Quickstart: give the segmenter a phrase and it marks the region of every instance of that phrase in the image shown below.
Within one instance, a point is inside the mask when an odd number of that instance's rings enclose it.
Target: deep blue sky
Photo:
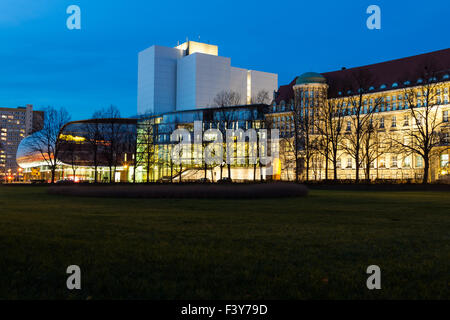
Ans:
[[[233,66],[279,73],[279,85],[288,83],[297,75],[307,71],[327,72],[339,69],[343,66],[352,67],[448,48],[450,25],[449,21],[450,1],[445,0],[409,1],[342,0],[320,1],[248,1],[216,0],[212,1],[86,0],[0,0],[0,106],[14,106],[32,104],[39,108],[47,106],[64,107],[72,114],[72,119],[90,118],[94,110],[113,104],[119,107],[124,117],[136,114],[137,76],[137,52],[154,44],[173,46],[186,39],[208,41],[219,46],[219,55],[231,57]],[[80,5],[82,12],[82,30],[69,31],[66,27],[66,8],[72,4]],[[366,27],[366,8],[372,4],[380,5],[382,12],[382,29],[370,31]]]

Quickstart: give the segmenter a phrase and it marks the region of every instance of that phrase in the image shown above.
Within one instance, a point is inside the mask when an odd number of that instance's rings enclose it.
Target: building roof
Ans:
[[[355,74],[361,74],[363,73],[370,74],[370,85],[374,92],[389,90],[403,87],[406,80],[411,84],[416,84],[425,66],[430,66],[435,70],[439,80],[449,81],[450,65],[450,48],[437,51],[399,59],[358,67],[323,73],[321,75],[325,77],[329,86],[328,97],[338,97],[340,91],[344,90],[344,87],[350,87]],[[279,87],[278,95],[276,99],[277,104],[283,100],[287,102],[291,100],[294,96],[293,87],[296,83],[297,76],[289,85]]]
[[[278,91],[277,91],[275,100],[277,105],[281,103],[281,101],[288,102],[292,99],[294,98],[294,94],[293,87],[296,83],[296,81],[298,77],[295,77],[291,82],[290,84],[286,85],[280,86]]]
[[[297,77],[296,82],[297,85],[313,83],[326,83],[326,78],[322,75],[318,73],[312,72],[307,72],[301,75],[302,76]]]

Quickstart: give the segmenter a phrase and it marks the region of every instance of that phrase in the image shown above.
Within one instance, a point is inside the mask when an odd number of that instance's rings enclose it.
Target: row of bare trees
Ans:
[[[346,83],[341,84],[343,97],[329,99],[319,96],[313,97],[297,95],[292,105],[292,114],[293,134],[284,141],[291,153],[290,159],[294,162],[295,170],[295,180],[299,181],[302,171],[305,180],[309,180],[309,173],[312,168],[311,159],[320,156],[325,164],[325,179],[329,179],[329,164],[333,165],[333,179],[337,179],[339,158],[342,153],[350,156],[356,165],[355,174],[357,183],[361,178],[361,169],[364,170],[365,179],[370,181],[370,172],[374,162],[386,153],[397,154],[404,156],[416,155],[423,159],[423,183],[429,182],[430,161],[439,151],[438,146],[446,145],[443,140],[441,111],[438,96],[438,73],[429,65],[421,67],[419,74],[419,84],[408,85],[407,79],[400,83],[405,84],[401,92],[402,99],[407,107],[402,114],[414,121],[406,128],[401,129],[384,127],[384,114],[379,113],[385,110],[386,103],[385,99],[381,94],[377,97],[367,95],[372,91],[375,80],[370,72],[363,70],[353,72]],[[372,97],[369,102],[368,96]]]
[[[44,108],[44,122],[42,130],[35,133],[28,139],[26,148],[29,154],[37,154],[49,168],[51,173],[51,183],[55,183],[57,167],[62,164],[61,159],[72,168],[74,178],[78,168],[86,162],[94,166],[94,182],[99,182],[99,166],[105,166],[109,168],[109,182],[113,182],[116,170],[119,165],[124,163],[124,153],[133,154],[129,160],[130,167],[136,168],[136,136],[126,127],[127,123],[123,122],[118,107],[112,106],[94,112],[91,120],[80,123],[78,130],[82,137],[83,141],[78,141],[72,137],[63,137],[62,129],[70,120],[70,116],[64,108],[57,109],[52,107]],[[68,135],[72,133],[69,126]]]

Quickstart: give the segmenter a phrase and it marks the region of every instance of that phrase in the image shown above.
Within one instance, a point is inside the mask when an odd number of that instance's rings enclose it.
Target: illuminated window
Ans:
[[[392,168],[396,168],[397,166],[397,156],[392,156],[391,159],[391,166]]]
[[[347,160],[347,167],[345,168],[352,168],[352,160],[353,159],[349,158]]]
[[[403,126],[409,126],[409,116],[405,115],[404,118]]]
[[[416,167],[419,168],[423,167],[423,158],[420,156],[416,156]]]
[[[411,167],[411,157],[408,156],[404,158],[403,161],[403,167],[404,167],[408,168]]]
[[[442,154],[440,158],[440,164],[442,168],[446,168],[448,166],[449,162],[449,155],[448,153],[446,154]]]

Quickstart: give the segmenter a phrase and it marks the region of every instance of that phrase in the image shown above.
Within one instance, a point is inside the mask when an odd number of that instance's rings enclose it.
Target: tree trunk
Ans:
[[[310,160],[307,156],[306,159],[306,181],[309,181],[309,172],[310,164]]]
[[[98,164],[97,155],[97,151],[98,150],[94,149],[94,183],[97,184],[98,182]]]
[[[429,158],[427,155],[424,159],[424,168],[423,179],[422,183],[425,184],[429,183],[428,182],[429,168]]]
[[[53,167],[52,165],[51,172],[51,184],[54,184],[55,182],[56,169],[56,165],[54,165]]]
[[[337,181],[337,154],[338,153],[334,152],[333,159],[333,169],[334,173],[333,174],[334,181]]]
[[[356,170],[356,174],[355,183],[359,183],[359,170],[360,166],[359,161],[359,147],[357,146],[355,150],[355,154]]]
[[[368,163],[366,165],[366,179],[369,184],[370,182],[370,163],[368,160]]]

